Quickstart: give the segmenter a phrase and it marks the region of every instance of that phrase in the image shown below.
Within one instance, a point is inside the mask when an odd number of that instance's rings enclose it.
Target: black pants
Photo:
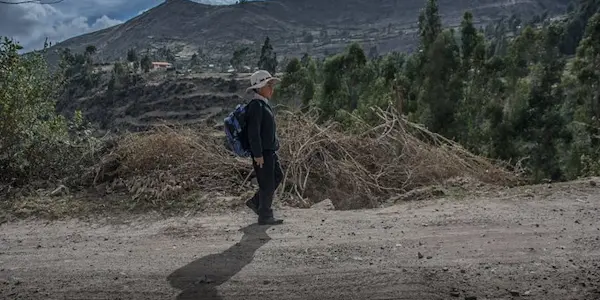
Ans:
[[[266,219],[273,217],[272,206],[273,198],[275,191],[283,179],[283,174],[277,153],[273,151],[264,151],[263,154],[264,163],[262,168],[257,165],[253,158],[253,164],[259,186],[259,189],[251,199],[258,209],[259,213],[259,219]]]

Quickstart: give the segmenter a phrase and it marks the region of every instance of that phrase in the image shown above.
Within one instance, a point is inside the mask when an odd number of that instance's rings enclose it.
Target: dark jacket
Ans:
[[[270,105],[264,101],[259,99],[255,99],[248,104],[246,113],[247,131],[249,145],[253,157],[262,157],[264,151],[275,151],[279,150],[279,142],[276,133],[276,124],[273,111]]]

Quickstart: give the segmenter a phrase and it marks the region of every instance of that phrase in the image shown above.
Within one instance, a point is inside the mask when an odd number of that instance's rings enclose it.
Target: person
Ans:
[[[273,112],[269,102],[272,97],[274,90],[274,85],[281,80],[275,77],[265,70],[259,70],[252,74],[250,80],[251,85],[246,91],[253,91],[254,94],[252,100],[248,103],[246,112],[247,136],[254,168],[259,187],[258,190],[252,198],[246,201],[246,205],[258,215],[258,225],[278,225],[283,223],[283,220],[274,218],[272,207],[273,198],[275,191],[283,179],[283,174],[277,153],[279,149],[279,143],[276,132],[276,124]]]

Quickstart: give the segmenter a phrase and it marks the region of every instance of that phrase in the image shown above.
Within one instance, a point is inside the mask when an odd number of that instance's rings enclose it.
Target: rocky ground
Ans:
[[[55,221],[28,220],[3,224],[0,231],[0,299],[427,299],[600,299],[600,189],[593,180],[580,182],[496,190],[484,196],[447,197],[400,204],[374,210],[334,211],[322,208],[278,210],[279,215],[286,219],[285,225],[274,227],[257,226],[250,212],[240,211],[223,214],[161,218],[154,215],[86,221],[71,220]]]

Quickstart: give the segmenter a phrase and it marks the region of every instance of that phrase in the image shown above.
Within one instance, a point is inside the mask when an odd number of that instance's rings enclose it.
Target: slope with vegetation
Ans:
[[[419,17],[419,50],[413,54],[391,53],[387,55],[368,57],[358,44],[353,44],[343,53],[321,60],[306,55],[287,64],[276,101],[289,107],[291,112],[279,111],[283,147],[281,151],[286,177],[279,198],[292,205],[306,206],[329,197],[338,209],[378,206],[397,194],[440,182],[455,176],[470,176],[487,183],[516,184],[524,179],[543,180],[566,180],[599,174],[600,58],[600,13],[593,14],[588,21],[574,57],[560,51],[572,40],[568,28],[579,15],[580,7],[564,20],[546,21],[535,26],[512,27],[513,35],[476,29],[471,12],[465,12],[460,29],[444,29],[436,0],[428,0]],[[131,107],[130,115],[148,103],[134,103],[146,91],[140,87],[158,79],[144,69],[146,59],[130,53],[130,64],[116,63],[109,73],[93,71],[92,62],[96,49],[90,46],[82,53],[64,52],[60,70],[53,76],[46,69],[41,52],[19,57],[17,45],[6,39],[0,51],[2,84],[0,129],[2,133],[1,193],[15,200],[1,202],[6,211],[26,215],[41,211],[32,204],[67,189],[95,190],[110,195],[125,195],[129,201],[103,201],[102,205],[132,208],[176,208],[203,207],[197,202],[208,197],[242,196],[247,190],[251,167],[248,161],[236,159],[224,149],[222,135],[206,124],[182,127],[159,127],[143,132],[98,138],[79,112],[60,115],[54,111],[57,100],[61,112],[84,108]],[[275,48],[266,40],[258,65],[276,69]],[[103,101],[91,107],[85,100],[87,91],[101,93]],[[40,192],[39,187],[53,190],[58,184],[66,187],[48,193]],[[28,202],[18,200],[23,194],[38,197]],[[581,1],[584,7],[595,5],[593,1]],[[229,206],[240,205],[236,199]]]
[[[475,153],[489,157],[513,162],[525,167],[535,179],[568,180],[579,176],[596,175],[600,172],[599,152],[600,58],[600,20],[598,1],[581,1],[568,18],[560,21],[547,21],[533,26],[515,27],[515,35],[486,36],[485,31],[476,29],[471,12],[466,12],[459,30],[443,28],[437,1],[429,0],[419,19],[420,51],[411,55],[395,53],[369,60],[357,44],[350,46],[347,51],[320,62],[307,56],[291,61],[287,66],[279,99],[292,99],[293,104],[318,108],[324,119],[332,118],[352,128],[356,117],[377,121],[372,108],[393,105],[411,120],[423,124],[429,129],[461,144]],[[576,46],[578,37],[572,35],[572,24],[587,21],[581,40]],[[562,51],[566,47],[577,47],[576,55],[572,57]],[[597,11],[594,15],[581,15],[582,11]]]
[[[68,48],[82,53],[87,45],[95,45],[98,50],[97,56],[101,61],[110,62],[120,59],[125,60],[128,50],[133,47],[140,53],[148,53],[161,60],[189,62],[194,55],[204,64],[227,64],[229,54],[238,48],[249,47],[257,57],[260,47],[260,42],[266,36],[270,36],[274,45],[281,57],[299,55],[306,51],[313,55],[322,56],[339,52],[350,42],[358,42],[383,53],[395,50],[413,50],[417,40],[414,34],[416,30],[415,17],[422,5],[421,0],[325,0],[287,0],[249,1],[233,5],[206,5],[187,0],[169,0],[120,25],[69,39],[52,47],[49,53],[51,62],[58,61],[61,48]],[[463,10],[472,10],[478,18],[477,23],[482,26],[493,21],[516,15],[525,20],[561,14],[566,10],[568,0],[507,1],[485,0],[470,1],[440,0],[440,8],[448,26],[458,26]]]

